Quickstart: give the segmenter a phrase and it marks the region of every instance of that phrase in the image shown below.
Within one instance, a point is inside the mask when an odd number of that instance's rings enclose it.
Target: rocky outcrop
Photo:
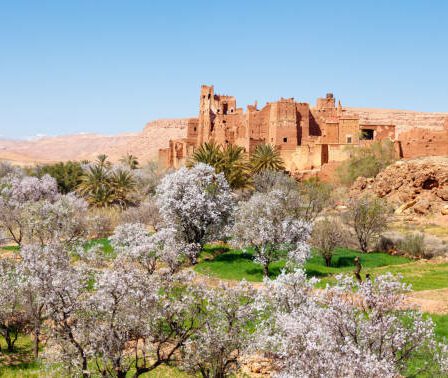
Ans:
[[[381,198],[386,198],[390,203],[394,205],[396,214],[409,213],[414,213],[419,215],[423,215],[433,212],[445,214],[448,203],[448,157],[428,157],[404,161],[399,161],[391,165],[377,175],[374,179],[361,177],[356,180],[350,191],[351,196],[355,197],[365,194],[374,194]]]

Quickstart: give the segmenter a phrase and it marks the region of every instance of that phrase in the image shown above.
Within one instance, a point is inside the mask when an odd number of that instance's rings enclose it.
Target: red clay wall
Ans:
[[[400,153],[403,158],[412,158],[426,156],[444,156],[448,155],[448,129],[441,131],[433,131],[419,128],[415,128],[409,131],[401,133],[399,137],[400,147]]]

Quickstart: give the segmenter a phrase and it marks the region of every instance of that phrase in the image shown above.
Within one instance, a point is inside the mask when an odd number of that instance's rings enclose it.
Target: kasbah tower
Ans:
[[[307,103],[298,102],[291,98],[268,103],[261,109],[257,109],[257,103],[247,106],[247,111],[237,107],[236,97],[232,96],[215,94],[213,86],[202,85],[200,93],[199,116],[188,120],[187,138],[170,141],[168,148],[159,150],[159,161],[162,166],[177,168],[184,165],[188,159],[201,144],[212,141],[223,146],[230,144],[241,146],[250,155],[259,144],[270,144],[279,149],[288,171],[293,172],[300,172],[312,170],[319,170],[326,166],[348,159],[352,150],[348,146],[356,147],[387,139],[394,141],[397,157],[409,157],[448,154],[448,118],[433,113],[435,126],[429,129],[411,128],[398,122],[394,124],[393,120],[408,120],[410,125],[418,123],[420,115],[429,113],[405,112],[392,113],[390,119],[376,119],[367,115],[359,108],[361,115],[353,108],[344,108],[339,100],[337,106],[333,93],[327,93],[325,97],[318,98],[314,107]]]

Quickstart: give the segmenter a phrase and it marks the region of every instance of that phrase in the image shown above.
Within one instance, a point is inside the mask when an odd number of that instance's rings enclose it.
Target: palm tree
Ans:
[[[249,188],[251,183],[250,171],[244,148],[242,147],[229,144],[224,148],[212,141],[212,142],[202,144],[194,153],[187,164],[190,167],[198,163],[204,163],[214,167],[217,173],[223,173],[232,189],[242,189]]]
[[[269,144],[259,144],[256,148],[250,159],[251,168],[253,173],[258,173],[266,170],[281,171],[285,169],[283,160],[280,155],[280,151],[275,147]]]
[[[97,165],[104,168],[110,168],[112,164],[111,163],[108,159],[108,156],[105,154],[101,154],[97,156],[96,165]]]
[[[120,159],[120,162],[124,165],[128,167],[132,170],[137,169],[139,165],[138,158],[130,153],[128,153]]]
[[[231,188],[236,189],[246,189],[251,187],[251,181],[250,168],[244,147],[228,144],[222,151],[222,157],[220,167],[218,168],[220,172],[223,172]]]
[[[222,157],[222,153],[221,146],[217,145],[214,141],[204,143],[196,150],[194,152],[192,156],[187,163],[187,167],[191,167],[199,163],[204,163],[210,165],[216,169],[221,163]]]
[[[113,204],[114,198],[113,192],[110,183],[110,172],[103,164],[96,164],[88,167],[86,172],[81,178],[81,182],[78,187],[78,191],[91,205],[99,207],[106,207]]]
[[[130,202],[129,196],[134,190],[136,185],[136,181],[131,171],[124,169],[119,168],[114,171],[111,175],[111,187],[113,191],[114,195],[114,202],[118,203],[122,208],[126,207]]]

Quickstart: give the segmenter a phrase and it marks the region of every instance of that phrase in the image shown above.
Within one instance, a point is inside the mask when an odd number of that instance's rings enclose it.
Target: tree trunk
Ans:
[[[358,282],[360,283],[362,282],[362,278],[360,274],[362,267],[361,263],[360,262],[358,255],[354,260],[355,265],[355,269],[354,274]]]
[[[263,265],[263,273],[265,277],[269,277],[269,263],[267,263]]]
[[[14,350],[14,341],[12,337],[11,338],[11,333],[9,328],[7,327],[5,331],[4,337],[7,344],[7,351],[9,352],[13,352]]]
[[[331,265],[332,256],[330,255],[326,255],[324,256],[325,260],[325,263],[327,267],[330,267]]]
[[[40,334],[40,328],[38,325],[34,330],[34,337],[33,350],[34,358],[37,359],[39,354],[39,348],[40,338],[39,340]]]

